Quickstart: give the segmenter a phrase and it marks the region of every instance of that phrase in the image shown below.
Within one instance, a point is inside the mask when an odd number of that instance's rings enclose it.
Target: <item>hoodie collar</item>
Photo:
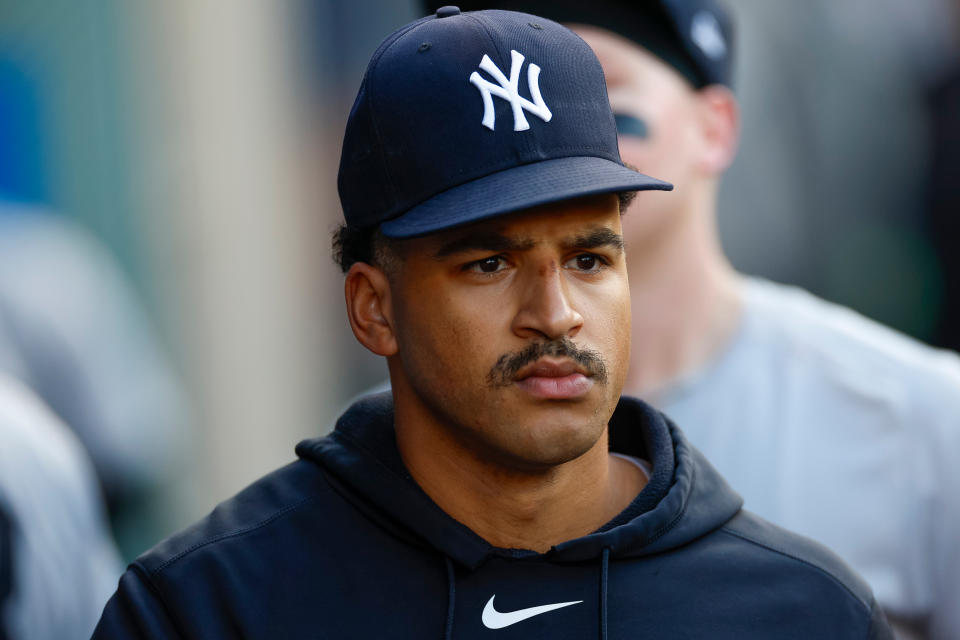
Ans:
[[[682,544],[722,525],[740,510],[742,500],[694,448],[689,445],[677,427],[659,412],[637,399],[622,397],[610,421],[610,444],[613,451],[650,460],[654,470],[646,486],[622,513],[592,534],[561,543],[543,555],[553,561],[580,561],[598,558],[606,547],[613,557],[640,556]],[[420,489],[405,468],[394,441],[392,398],[388,392],[364,397],[349,408],[338,421],[335,430],[327,437],[303,441],[296,447],[297,455],[320,465],[329,473],[334,488],[347,500],[394,534],[429,546],[467,568],[475,569],[490,556],[521,558],[540,555],[533,551],[496,548],[445,513]]]

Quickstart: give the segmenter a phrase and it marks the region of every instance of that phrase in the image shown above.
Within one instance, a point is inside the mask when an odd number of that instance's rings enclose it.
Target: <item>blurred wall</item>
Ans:
[[[146,265],[140,256],[142,248],[131,169],[138,162],[135,138],[140,128],[129,84],[132,43],[117,0],[74,2],[70,0],[0,0],[0,117],[3,140],[14,140],[14,145],[0,151],[0,162],[5,178],[0,185],[0,197],[49,204],[83,221],[109,244],[130,273],[143,283]]]
[[[337,336],[327,328],[340,320],[337,306],[328,303],[336,291],[324,238],[326,226],[336,216],[336,201],[330,198],[329,160],[324,137],[313,135],[300,80],[300,42],[296,39],[301,7],[291,2],[247,2],[171,0],[160,3],[139,3],[131,14],[138,41],[137,91],[144,98],[145,137],[140,208],[145,211],[154,248],[153,266],[162,295],[165,321],[175,329],[187,378],[197,397],[205,447],[198,479],[202,509],[228,496],[263,473],[293,459],[293,443],[323,431],[342,390],[342,376],[323,356],[336,348]]]
[[[384,364],[359,346],[350,333],[343,308],[342,276],[331,260],[330,233],[341,217],[335,182],[343,126],[367,61],[383,35],[412,17],[410,6],[396,2],[176,0],[138,5],[129,14],[137,34],[139,67],[136,83],[146,135],[141,171],[140,207],[146,212],[144,233],[154,240],[153,266],[167,324],[175,328],[188,381],[198,397],[204,444],[200,499],[207,507],[293,457],[293,446],[299,439],[326,434],[350,397],[386,378]]]
[[[736,89],[742,105],[743,134],[740,152],[722,187],[719,224],[723,242],[735,265],[742,270],[802,286],[927,341],[936,328],[944,288],[926,220],[931,129],[925,93],[956,53],[955,16],[950,0],[806,0],[802,2],[759,0],[727,0],[735,15],[737,27]]]

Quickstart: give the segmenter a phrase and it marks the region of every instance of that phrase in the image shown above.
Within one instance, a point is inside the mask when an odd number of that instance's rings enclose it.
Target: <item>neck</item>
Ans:
[[[541,553],[562,542],[589,534],[611,520],[629,504],[646,483],[644,474],[628,462],[609,455],[606,431],[591,449],[579,457],[566,463],[533,470],[520,470],[486,460],[470,447],[466,447],[450,434],[450,430],[429,420],[419,420],[405,411],[403,396],[395,387],[395,426],[398,447],[405,464],[416,482],[440,508],[494,546],[534,550]]]
[[[672,218],[658,232],[628,244],[628,270],[632,304],[631,364],[624,394],[635,395],[654,393],[675,379],[704,366],[726,346],[739,323],[741,306],[740,280],[722,252],[715,223],[716,183],[704,185],[686,201],[682,211],[671,212]]]

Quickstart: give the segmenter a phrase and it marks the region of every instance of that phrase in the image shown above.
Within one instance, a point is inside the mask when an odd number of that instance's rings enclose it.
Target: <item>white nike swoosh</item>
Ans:
[[[532,607],[511,612],[502,613],[497,611],[494,607],[494,600],[495,596],[494,594],[486,604],[482,614],[482,621],[485,626],[490,629],[499,629],[507,627],[527,619],[550,611],[581,603],[584,601],[575,601],[543,605]]]

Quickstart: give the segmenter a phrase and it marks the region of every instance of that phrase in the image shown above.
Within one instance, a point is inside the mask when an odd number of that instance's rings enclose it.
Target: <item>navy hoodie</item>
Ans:
[[[493,547],[440,509],[410,478],[395,447],[391,399],[385,394],[360,400],[341,417],[332,435],[298,444],[298,460],[263,478],[217,508],[202,521],[147,552],[131,565],[105,610],[93,638],[240,638],[487,639],[824,638],[891,638],[889,627],[865,583],[823,546],[776,527],[741,509],[741,499],[667,418],[639,401],[623,397],[610,423],[611,450],[650,460],[654,466],[648,485],[621,514],[591,535],[558,544],[546,553]]]

